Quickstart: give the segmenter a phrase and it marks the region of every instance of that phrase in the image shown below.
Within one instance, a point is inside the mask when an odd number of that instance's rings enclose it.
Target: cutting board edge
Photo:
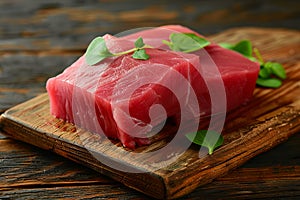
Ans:
[[[80,160],[75,155],[75,157],[70,154],[70,150],[67,151],[63,149],[67,147],[60,143],[61,138],[55,138],[51,137],[44,132],[45,137],[41,136],[41,132],[33,129],[25,124],[20,122],[17,117],[13,116],[15,110],[17,110],[24,105],[36,100],[41,100],[47,96],[43,94],[10,109],[0,116],[0,123],[4,128],[6,135],[16,139],[53,152],[78,163],[82,164],[99,172],[102,174],[107,175],[127,186],[153,197],[162,199],[167,198],[176,198],[185,195],[197,187],[208,183],[219,177],[238,167],[253,157],[272,148],[278,144],[286,140],[300,129],[300,125],[296,126],[295,130],[266,148],[260,150],[242,162],[229,169],[210,179],[197,184],[193,184],[188,188],[182,186],[185,184],[179,184],[174,187],[174,182],[172,182],[172,174],[164,177],[158,173],[151,173],[146,176],[138,177],[139,178],[154,178],[156,184],[153,184],[156,186],[154,191],[159,192],[154,194],[152,190],[145,190],[145,187],[138,184],[136,186],[131,183],[136,182],[138,176],[132,177],[129,175],[125,176],[114,170],[108,168],[100,163],[96,164],[97,160],[86,160],[86,156],[83,155]],[[281,112],[283,114],[287,108],[293,110],[299,113],[299,102],[297,101],[286,106]],[[33,142],[23,135],[33,132],[35,133],[35,140],[42,140],[45,142]],[[87,151],[84,148],[77,144],[69,144],[77,147],[74,150]],[[7,125],[6,124],[12,125],[12,129],[10,130]],[[222,150],[221,147],[218,151]]]
[[[38,135],[42,132],[32,129],[24,124],[19,123],[15,121],[17,119],[8,114],[15,108],[19,106],[20,104],[16,106],[9,109],[0,115],[0,129],[1,133],[8,137],[19,141],[24,142],[42,149],[50,151],[58,155],[82,165],[90,168],[98,172],[103,175],[107,176],[129,187],[139,191],[145,194],[158,199],[166,199],[167,195],[166,188],[167,188],[166,183],[164,177],[159,175],[154,172],[144,173],[130,174],[126,176],[122,176],[120,172],[110,168],[95,159],[93,161],[97,162],[98,166],[85,158],[90,158],[94,156],[83,156],[79,159],[71,154],[66,154],[63,150],[64,147],[59,145],[59,138],[55,138],[47,137],[47,139]],[[155,181],[155,184],[152,184],[152,188],[154,186],[155,190],[151,189],[147,190],[141,184],[144,178],[149,178]],[[36,132],[35,136],[45,142],[36,143],[23,135],[30,132]],[[71,144],[86,152],[86,155],[91,155],[88,151],[80,146],[75,144]],[[16,125],[11,129],[7,128],[6,124],[11,124]],[[137,179],[142,179],[138,182]],[[47,135],[47,133],[43,133],[43,134]],[[142,177],[138,176],[142,174]],[[153,193],[154,190],[157,193]],[[22,104],[27,102],[23,102]],[[101,166],[101,168],[98,167]]]
[[[264,145],[261,143],[256,143],[261,146],[257,146],[255,151],[251,150],[250,153],[246,151],[242,152],[230,157],[230,158],[240,161],[237,163],[235,162],[229,163],[235,166],[229,167],[228,166],[228,170],[222,171],[217,175],[208,180],[204,179],[204,181],[199,184],[192,186],[189,191],[191,191],[196,188],[211,182],[217,178],[222,176],[237,168],[251,159],[260,154],[270,150],[286,140],[293,135],[300,131],[300,106],[299,108],[300,98],[299,100],[288,105],[281,109],[281,113],[269,118],[268,121],[272,121],[276,120],[284,115],[288,113],[295,116],[294,118],[293,116],[291,122],[294,122],[294,126],[284,122],[282,125],[276,124],[272,125],[266,129],[259,127],[264,125],[262,121],[257,127],[253,127],[253,129],[259,129],[261,128],[262,134],[258,135],[252,134],[247,134],[254,138],[259,139],[260,137],[265,138],[269,138],[265,136],[260,136],[265,133],[273,136],[269,145]],[[178,189],[172,188],[168,189],[167,187],[167,192],[171,192],[167,195],[173,198],[177,198],[187,194],[186,190],[182,194],[180,188]],[[233,149],[238,146],[237,142],[244,142],[246,141],[245,145],[252,140],[240,138],[231,143],[226,145]],[[219,148],[215,153],[220,155],[220,151],[224,151],[222,154],[225,156],[227,152],[225,150],[226,146]],[[287,131],[282,131],[286,127],[291,128]],[[193,163],[195,169],[199,163]],[[166,186],[173,185],[172,183],[166,183]],[[203,172],[207,171],[205,170],[199,172],[199,176]],[[225,160],[223,164],[227,164]],[[167,177],[171,180],[173,178]],[[191,180],[192,184],[197,181],[192,182]],[[211,168],[214,170],[215,167]],[[200,178],[196,176],[195,178]],[[187,187],[185,185],[185,190]],[[230,149],[228,152],[230,153]],[[245,160],[244,155],[246,158]],[[265,115],[268,116],[268,114]],[[183,186],[182,185],[177,186]]]

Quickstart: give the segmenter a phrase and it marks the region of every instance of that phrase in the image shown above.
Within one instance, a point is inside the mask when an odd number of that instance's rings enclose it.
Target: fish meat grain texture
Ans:
[[[163,44],[161,40],[167,40],[172,32],[196,33],[188,28],[177,25],[169,25],[161,27],[143,30],[126,36],[116,37],[109,35],[104,36],[108,49],[112,52],[120,52],[134,47],[134,42],[138,37],[142,37],[145,43],[154,47],[145,49],[151,59],[145,60],[132,59],[131,54],[108,58],[92,66],[87,65],[84,54],[62,73],[55,77],[49,79],[46,86],[50,100],[50,111],[52,115],[72,123],[87,130],[104,135],[112,139],[120,140],[124,147],[132,149],[136,147],[150,144],[149,132],[167,118],[171,118],[178,123],[183,115],[180,108],[183,106],[189,117],[197,118],[220,112],[229,111],[250,100],[253,94],[259,70],[259,64],[250,60],[235,52],[222,48],[218,45],[213,43],[203,49],[189,54],[171,51],[167,46]],[[212,95],[224,101],[216,103],[211,100]],[[225,93],[219,92],[220,83],[224,89]],[[164,107],[163,112],[157,104]]]

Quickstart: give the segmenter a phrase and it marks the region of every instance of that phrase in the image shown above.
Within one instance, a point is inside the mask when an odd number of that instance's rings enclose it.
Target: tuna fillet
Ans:
[[[132,48],[137,37],[142,36],[146,44],[156,47],[145,51],[150,55],[150,60],[137,60],[132,58],[130,54],[106,59],[93,66],[87,66],[84,55],[75,62],[62,73],[55,77],[48,80],[46,87],[50,98],[51,114],[95,133],[103,134],[112,139],[119,139],[124,146],[132,149],[138,146],[149,144],[149,132],[168,118],[173,118],[178,124],[183,116],[189,120],[221,112],[226,112],[235,108],[248,101],[252,96],[259,70],[259,65],[232,51],[222,48],[216,44],[212,44],[199,51],[187,54],[171,51],[160,41],[167,40],[171,32],[194,32],[190,29],[180,26],[167,26],[138,32],[127,36],[117,38],[109,35],[104,36],[108,47],[111,52],[118,52]],[[215,104],[216,99],[224,100]],[[224,88],[223,94],[220,88]]]

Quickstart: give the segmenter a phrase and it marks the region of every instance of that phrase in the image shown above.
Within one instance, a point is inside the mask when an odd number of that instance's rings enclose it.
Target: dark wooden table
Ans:
[[[37,1],[31,0],[23,1],[1,0],[0,6],[0,113],[17,104],[45,92],[45,81],[60,72],[82,54],[91,39],[106,32],[117,33],[131,28],[179,23],[190,27],[207,35],[216,33],[232,27],[248,26],[279,27],[299,29],[299,3],[295,1],[245,1],[236,3],[232,0],[222,1],[205,1],[201,3],[197,1],[174,1],[170,2],[162,1],[145,1],[141,3],[135,0],[123,2],[117,1],[110,3],[106,1]],[[52,153],[6,137],[0,134],[0,199],[51,199],[55,198],[74,199],[149,199],[150,198],[94,171]],[[273,149],[254,158],[241,167],[205,186],[199,188],[184,198],[191,199],[253,199],[257,198],[300,199],[300,134],[298,133]]]

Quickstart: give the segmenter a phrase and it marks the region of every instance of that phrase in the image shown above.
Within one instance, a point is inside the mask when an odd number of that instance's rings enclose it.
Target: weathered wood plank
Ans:
[[[100,198],[101,197],[120,196],[128,197],[133,196],[137,197],[142,195],[134,190],[129,189],[121,184],[82,166],[69,161],[48,151],[44,151],[29,145],[6,138],[0,140],[0,159],[1,163],[0,174],[0,180],[1,184],[0,191],[0,198],[25,199],[29,197],[35,199],[45,199],[71,196],[72,197],[87,197],[92,196]],[[84,189],[85,193],[81,193]],[[100,192],[102,191],[107,191],[104,193]],[[106,192],[110,194],[108,196]]]
[[[46,54],[29,54],[21,53],[15,54],[7,53],[2,55],[0,54],[0,113],[12,106],[20,103],[24,101],[32,98],[40,94],[45,92],[45,85],[46,81],[49,77],[57,75],[59,73],[73,62],[79,57],[79,53],[68,54],[61,52],[60,53]]]
[[[0,147],[1,167],[0,171],[1,177],[1,189],[7,188],[32,187],[36,185],[59,185],[102,184],[112,183],[112,180],[104,177],[100,178],[96,173],[81,166],[67,161],[63,158],[55,155],[50,152],[41,150],[20,142],[14,141],[10,139],[2,139],[0,142],[1,146]]]
[[[69,198],[85,198],[92,197],[94,198],[145,199],[149,198],[144,195],[128,188],[115,181],[77,164],[67,160],[48,151],[44,151],[32,146],[8,138],[0,140],[0,158],[1,162],[0,175],[0,190],[1,198],[14,199],[25,199],[30,197],[32,199]],[[207,185],[198,188],[193,192],[183,199],[223,199],[272,198],[277,197],[293,199],[299,198],[299,187],[300,175],[299,168],[300,158],[298,157],[299,151],[298,141],[300,140],[300,134],[296,134],[286,142],[276,147],[272,150],[256,157],[251,160],[246,164],[227,175],[217,179],[213,182]],[[106,196],[103,196],[103,191],[105,191]]]
[[[148,0],[141,2],[137,0],[129,0],[125,2],[121,0],[107,1],[78,1],[66,0],[62,2],[58,0],[45,0],[41,2],[37,2],[33,0],[21,1],[2,0],[0,4],[1,9],[0,18],[0,38],[41,38],[47,36],[52,36],[57,45],[75,43],[81,45],[86,44],[90,39],[98,34],[102,35],[104,32],[117,33],[126,29],[147,26],[156,26],[164,24],[178,23],[191,27],[195,27],[196,30],[207,34],[215,33],[230,27],[253,26],[299,28],[299,1],[289,1],[283,2],[279,0],[255,1],[248,0],[239,2],[232,0],[228,0],[216,3],[212,1],[203,1],[193,0],[188,2],[182,1],[174,1],[171,3],[167,1],[153,0]],[[9,41],[10,44],[17,44],[12,41]],[[70,35],[77,39],[70,39]],[[23,40],[22,44],[27,43]],[[34,48],[36,48],[32,45],[28,45]]]

